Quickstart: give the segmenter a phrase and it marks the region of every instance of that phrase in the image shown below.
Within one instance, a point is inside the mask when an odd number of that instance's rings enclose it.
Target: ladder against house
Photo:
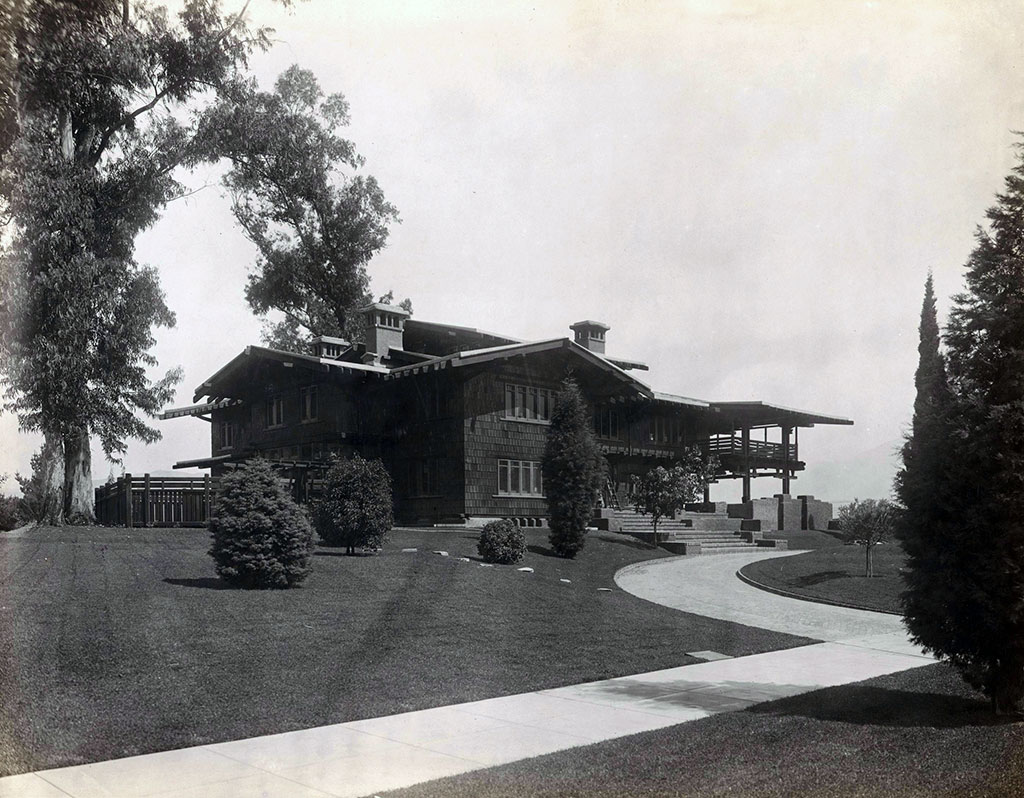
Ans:
[[[610,479],[606,479],[604,488],[602,492],[603,506],[617,510],[620,510],[621,508],[617,492],[614,485]]]

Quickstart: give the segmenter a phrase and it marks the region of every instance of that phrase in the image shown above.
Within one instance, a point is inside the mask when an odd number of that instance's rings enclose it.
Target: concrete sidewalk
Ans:
[[[0,798],[90,798],[104,796],[183,798],[314,798],[369,795],[447,776],[677,724],[816,689],[854,682],[932,663],[908,642],[904,633],[892,626],[895,617],[869,613],[857,613],[878,618],[845,618],[846,611],[825,607],[824,611],[835,614],[833,632],[849,634],[845,639],[738,658],[728,658],[619,678],[293,732],[0,778]],[[686,581],[704,570],[718,579],[727,570],[730,584],[714,586],[723,601],[707,612],[687,606],[679,608],[719,617],[733,610],[741,615],[749,611],[748,601],[758,598],[787,602],[795,619],[809,604],[760,592],[735,580],[736,555],[659,561],[659,567],[639,573],[634,567],[621,574],[620,584],[641,593],[659,592],[664,579]],[[765,556],[761,553],[737,555],[748,562]],[[779,610],[772,600],[764,606],[766,615]],[[732,593],[734,582],[746,589]]]

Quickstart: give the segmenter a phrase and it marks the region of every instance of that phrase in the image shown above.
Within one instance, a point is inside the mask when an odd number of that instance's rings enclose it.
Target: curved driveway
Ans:
[[[744,583],[736,575],[736,571],[748,564],[762,559],[803,553],[798,551],[777,552],[762,550],[758,552],[669,558],[638,563],[622,569],[615,576],[616,583],[625,591],[652,602],[700,615],[824,641],[861,642],[890,650],[919,652],[907,640],[902,621],[898,616],[821,604],[776,595]]]

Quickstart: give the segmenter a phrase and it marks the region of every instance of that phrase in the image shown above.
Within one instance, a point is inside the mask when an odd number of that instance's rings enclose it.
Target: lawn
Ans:
[[[530,549],[523,563],[535,573],[458,561],[460,555],[475,556],[475,536],[464,531],[396,530],[384,551],[376,556],[346,557],[328,549],[316,552],[314,574],[298,590],[259,592],[224,589],[214,575],[204,529],[37,528],[21,537],[0,537],[0,775],[302,728],[676,666],[693,661],[686,651],[713,650],[736,656],[804,644],[808,640],[682,613],[640,600],[615,588],[612,574],[628,563],[667,555],[630,538],[609,533],[593,534],[575,562],[551,557],[543,531],[527,530]],[[448,558],[430,552],[447,549]]]
[[[889,543],[876,546],[874,552],[874,577],[864,578],[864,547],[854,545],[831,546],[803,554],[764,560],[750,564],[741,569],[742,574],[755,582],[812,599],[825,599],[861,608],[896,613],[900,611],[899,598],[903,585],[899,572],[904,563],[904,554],[898,545]]]
[[[1024,723],[1000,723],[991,713],[986,702],[970,691],[947,665],[934,665],[854,684],[812,692],[697,721],[432,782],[387,794],[392,798],[496,798],[519,796],[694,796],[698,795],[831,796],[1018,796],[1024,794]]]

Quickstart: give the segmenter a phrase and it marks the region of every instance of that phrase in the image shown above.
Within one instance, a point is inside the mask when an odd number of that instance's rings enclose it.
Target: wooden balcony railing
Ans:
[[[786,460],[784,444],[777,442],[769,442],[754,440],[748,440],[748,447],[749,456],[754,459]],[[717,435],[710,438],[708,442],[708,452],[720,456],[726,454],[743,455],[743,442],[741,437],[732,435]],[[789,459],[794,462],[797,458],[797,447],[795,443],[789,443]]]

